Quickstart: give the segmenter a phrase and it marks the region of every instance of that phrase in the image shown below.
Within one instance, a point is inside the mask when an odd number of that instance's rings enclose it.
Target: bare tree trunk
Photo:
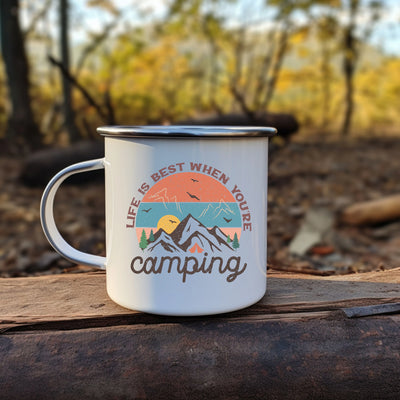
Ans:
[[[269,105],[274,93],[276,85],[282,65],[286,52],[288,40],[288,29],[289,31],[288,21],[286,21],[282,30],[281,35],[276,53],[273,64],[271,65],[271,69],[270,76],[267,82],[267,85],[265,89],[264,98],[259,107],[259,111],[265,111],[268,109]]]
[[[245,95],[233,84],[230,85],[230,90],[235,100],[240,107],[243,114],[247,115],[251,120],[255,117],[255,113],[250,107],[247,103],[246,100]]]
[[[208,84],[208,97],[211,105],[217,113],[219,115],[223,115],[223,111],[221,107],[218,103],[216,96],[218,86],[218,82],[219,68],[218,70],[219,47],[215,38],[212,32],[208,27],[206,21],[203,25],[203,29],[204,33],[208,40],[211,49],[210,66],[210,76]]]
[[[258,110],[260,109],[262,94],[266,84],[268,77],[272,60],[272,56],[275,50],[275,44],[274,37],[275,31],[274,29],[270,29],[266,37],[265,42],[265,53],[260,66],[257,76],[256,84],[253,96],[253,104],[255,105],[255,109]]]
[[[75,122],[75,115],[73,107],[72,92],[71,82],[66,78],[65,74],[62,74],[63,100],[64,124],[69,136],[70,141],[74,142],[79,140],[81,136]],[[70,68],[69,49],[69,35],[68,0],[60,0],[59,6],[60,18],[60,37],[61,59],[63,67],[68,72]]]
[[[322,44],[322,52],[321,50],[322,57],[321,66],[321,70],[322,102],[322,110],[321,129],[326,129],[329,123],[329,113],[331,101],[331,90],[330,67],[330,52],[328,48],[328,45],[325,40]]]
[[[246,43],[246,28],[243,27],[237,31],[237,40],[235,44],[235,70],[230,82],[230,90],[233,97],[236,102],[239,106],[242,112],[246,115],[251,119],[255,117],[254,111],[249,103],[248,98],[248,87],[242,87],[241,81],[243,72],[243,68]]]
[[[353,114],[354,106],[354,98],[353,100],[354,92],[353,80],[354,70],[354,66],[353,61],[349,60],[349,56],[346,55],[344,61],[343,70],[344,68],[345,88],[345,106],[343,123],[342,128],[342,136],[348,136],[350,132],[351,122]]]
[[[355,33],[355,19],[359,6],[359,0],[350,0],[349,22],[344,32],[344,38],[343,49],[344,53],[343,64],[343,70],[345,82],[345,106],[343,123],[342,128],[342,136],[349,136],[354,108],[354,74],[358,55],[357,53]]]
[[[29,66],[25,51],[22,33],[19,22],[19,0],[0,0],[0,24],[1,48],[4,61],[10,100],[10,111],[8,117],[6,135],[7,139],[19,146],[23,146],[19,151],[37,147],[41,144],[41,137],[38,126],[35,122],[31,105],[29,73]]]

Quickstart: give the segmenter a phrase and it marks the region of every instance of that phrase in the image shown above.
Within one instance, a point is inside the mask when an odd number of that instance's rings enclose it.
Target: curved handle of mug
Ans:
[[[83,172],[96,170],[104,168],[104,158],[77,163],[70,166],[62,170],[51,179],[44,191],[41,202],[40,209],[40,215],[42,227],[46,237],[55,250],[64,257],[72,262],[85,265],[98,267],[105,270],[106,258],[82,252],[74,248],[67,243],[58,231],[54,218],[53,210],[54,198],[57,191],[62,182],[67,178],[72,175]]]

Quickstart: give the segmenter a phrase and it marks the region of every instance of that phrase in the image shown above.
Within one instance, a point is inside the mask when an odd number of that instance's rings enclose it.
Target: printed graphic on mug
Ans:
[[[133,258],[131,268],[134,273],[158,274],[169,273],[174,270],[182,275],[182,283],[186,282],[188,275],[199,273],[215,273],[226,274],[226,282],[232,282],[246,270],[247,264],[240,255],[241,238],[244,230],[251,230],[251,218],[248,206],[240,189],[235,184],[231,184],[229,176],[215,168],[204,164],[192,163],[179,163],[166,167],[151,175],[152,185],[145,183],[137,190],[143,197],[139,200],[134,196],[129,208],[126,227],[135,229],[137,243],[143,254]]]

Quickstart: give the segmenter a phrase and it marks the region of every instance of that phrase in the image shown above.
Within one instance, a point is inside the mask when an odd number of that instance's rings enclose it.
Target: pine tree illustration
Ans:
[[[144,251],[144,249],[148,246],[148,242],[144,228],[142,231],[141,238],[139,243],[139,247]]]
[[[151,230],[148,240],[148,243],[154,242],[155,239],[154,236],[153,230]]]
[[[232,238],[231,240],[230,235],[228,235],[227,239],[227,243],[231,243],[232,242]]]
[[[234,238],[232,244],[232,246],[235,250],[240,247],[239,241],[237,235],[237,233],[235,233]]]

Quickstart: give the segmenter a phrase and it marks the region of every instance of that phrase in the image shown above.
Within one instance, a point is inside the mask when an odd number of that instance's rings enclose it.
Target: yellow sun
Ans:
[[[162,217],[158,221],[157,225],[157,229],[162,229],[168,234],[172,233],[180,222],[180,221],[176,216],[172,215],[166,215]]]

